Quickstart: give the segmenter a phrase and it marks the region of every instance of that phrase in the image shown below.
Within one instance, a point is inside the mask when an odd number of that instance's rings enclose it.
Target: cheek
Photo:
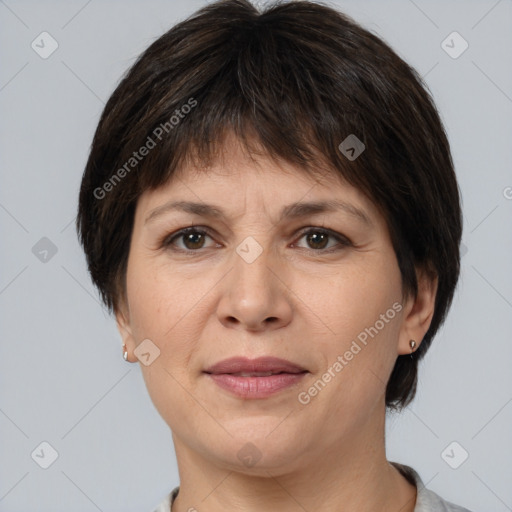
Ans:
[[[190,361],[197,349],[203,327],[208,316],[202,309],[206,303],[204,297],[212,286],[207,279],[186,279],[180,272],[173,269],[165,262],[153,260],[142,256],[135,256],[129,263],[127,274],[127,287],[132,331],[137,344],[147,338],[153,341],[160,351],[157,367],[163,367],[184,383],[189,381],[191,377],[187,373],[190,368]],[[148,374],[155,373],[152,366],[147,367],[141,366],[148,378],[155,379]],[[165,373],[160,376],[165,379],[171,377]]]
[[[340,399],[331,403],[346,407],[367,400],[371,402],[382,393],[397,356],[396,349],[401,321],[401,286],[401,277],[397,266],[387,260],[384,264],[375,261],[371,264],[332,276],[329,280],[329,292],[326,293],[325,285],[314,285],[310,282],[308,297],[310,309],[317,312],[325,325],[326,335],[318,337],[314,342],[319,354],[323,354],[323,367],[320,372],[331,370],[335,375],[331,389]],[[333,367],[337,361],[343,366],[337,365],[338,371]]]
[[[401,283],[399,274],[393,265],[383,263],[374,259],[363,265],[344,268],[335,274],[319,280],[309,279],[302,284],[297,283],[297,295],[304,298],[304,303],[320,318],[330,334],[341,341],[355,338],[361,332],[373,325],[395,302],[400,300]]]
[[[127,289],[130,308],[131,327],[137,345],[146,338],[152,340],[160,351],[157,359],[150,365],[139,364],[151,400],[162,417],[168,424],[172,424],[173,418],[184,417],[192,411],[196,411],[197,405],[183,389],[183,385],[187,389],[192,389],[191,378],[188,372],[190,358],[197,348],[194,340],[199,339],[194,331],[197,323],[189,321],[187,314],[194,315],[194,306],[200,298],[200,291],[187,286],[180,277],[159,265],[147,260],[133,258],[129,263],[127,274]]]
[[[188,306],[190,310],[189,302],[193,299],[194,292],[185,287],[177,274],[161,264],[138,255],[134,255],[130,260],[127,271],[127,290],[130,308],[130,315],[132,327],[139,337],[153,337],[157,340],[162,340],[166,332],[170,332],[180,317],[184,315]]]

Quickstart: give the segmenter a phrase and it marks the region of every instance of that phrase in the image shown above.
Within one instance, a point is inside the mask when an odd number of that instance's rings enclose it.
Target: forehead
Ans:
[[[307,170],[303,167],[279,158],[273,158],[257,144],[250,145],[250,150],[235,137],[231,135],[226,137],[216,152],[209,157],[208,162],[201,161],[197,158],[190,158],[180,166],[167,182],[155,189],[145,191],[138,200],[137,210],[147,212],[171,202],[189,202],[220,205],[221,217],[227,211],[236,211],[241,204],[247,210],[255,209],[281,210],[283,205],[295,206],[294,213],[299,211],[302,203],[330,203],[324,211],[334,210],[335,202],[344,203],[366,213],[367,220],[379,216],[378,210],[371,200],[344,179],[341,173],[320,159]],[[310,208],[311,214],[322,210],[316,207]],[[302,213],[307,214],[307,207],[302,209]],[[210,208],[209,212],[215,216],[215,212]],[[201,209],[199,205],[192,214]],[[288,213],[293,213],[289,207]]]

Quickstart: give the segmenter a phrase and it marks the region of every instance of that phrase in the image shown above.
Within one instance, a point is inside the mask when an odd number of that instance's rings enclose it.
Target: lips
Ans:
[[[222,374],[229,374],[241,377],[263,377],[282,373],[291,374],[297,374],[307,372],[305,368],[286,360],[268,356],[252,359],[241,357],[234,357],[219,362],[203,371],[206,373],[215,375]]]
[[[232,395],[244,400],[253,399],[264,399],[298,385],[309,371],[299,365],[283,359],[272,357],[262,357],[255,359],[251,359],[240,357],[234,357],[220,362],[208,368],[204,372],[209,380]]]

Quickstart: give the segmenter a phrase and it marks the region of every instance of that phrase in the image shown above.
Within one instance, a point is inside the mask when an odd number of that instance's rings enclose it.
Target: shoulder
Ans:
[[[408,466],[392,462],[392,463],[410,482],[415,484],[417,489],[417,498],[414,512],[472,512],[467,509],[445,500],[432,491],[426,488],[417,472],[412,468]]]
[[[164,500],[151,512],[170,512],[171,510],[171,506],[179,491],[179,486],[173,489],[170,494],[165,497]]]
[[[392,462],[392,463],[407,479],[416,485],[417,491],[417,498],[414,512],[472,512],[467,509],[445,500],[435,493],[425,487],[418,473],[412,468],[408,466]],[[173,489],[157,507],[153,512],[170,512],[171,506],[179,491],[179,486]]]

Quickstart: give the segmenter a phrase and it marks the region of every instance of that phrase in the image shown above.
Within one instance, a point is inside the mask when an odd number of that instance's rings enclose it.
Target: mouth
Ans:
[[[240,398],[247,399],[258,399],[265,398],[298,384],[309,371],[300,366],[287,360],[271,357],[264,357],[252,360],[245,358],[238,357],[221,361],[203,372],[219,387]]]

